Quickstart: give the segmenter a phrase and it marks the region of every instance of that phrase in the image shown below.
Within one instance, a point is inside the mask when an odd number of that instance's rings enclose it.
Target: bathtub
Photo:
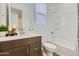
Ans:
[[[74,49],[68,47],[58,42],[52,41],[46,41],[52,44],[56,45],[56,49],[55,53],[61,56],[75,56],[75,52]]]
[[[45,34],[46,35],[42,35],[42,43],[44,43],[48,42],[52,44],[56,45],[57,48],[56,49],[55,53],[61,56],[75,56],[75,52],[74,49],[71,48],[59,42],[56,42],[54,37],[53,39],[52,36]]]

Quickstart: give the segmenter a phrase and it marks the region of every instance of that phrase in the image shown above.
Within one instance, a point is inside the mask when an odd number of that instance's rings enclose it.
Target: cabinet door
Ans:
[[[27,52],[26,47],[24,46],[20,47],[19,47],[12,49],[5,51],[6,55],[11,56],[25,56]],[[4,53],[4,55],[5,55],[5,54]]]
[[[30,42],[30,56],[41,56],[42,55],[41,50],[41,37],[35,37],[31,39]]]
[[[25,39],[21,39],[17,40],[13,40],[9,41],[0,42],[0,51],[4,51],[17,48],[17,47],[21,47],[27,45],[27,43]]]
[[[30,44],[30,54],[29,52],[30,56],[41,56],[42,54],[41,53],[41,49],[40,45],[34,44]]]

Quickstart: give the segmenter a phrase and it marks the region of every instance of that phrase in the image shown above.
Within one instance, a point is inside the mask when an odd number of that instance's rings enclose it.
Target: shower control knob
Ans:
[[[51,34],[54,34],[54,32],[51,32]]]

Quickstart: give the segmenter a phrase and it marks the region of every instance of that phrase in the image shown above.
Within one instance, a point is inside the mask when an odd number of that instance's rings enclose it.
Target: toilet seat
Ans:
[[[48,51],[53,52],[56,48],[57,47],[53,44],[49,43],[44,43],[44,45],[43,45]]]

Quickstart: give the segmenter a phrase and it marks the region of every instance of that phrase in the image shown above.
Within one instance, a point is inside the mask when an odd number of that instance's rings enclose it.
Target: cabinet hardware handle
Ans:
[[[33,50],[38,50],[40,48],[36,48]]]

